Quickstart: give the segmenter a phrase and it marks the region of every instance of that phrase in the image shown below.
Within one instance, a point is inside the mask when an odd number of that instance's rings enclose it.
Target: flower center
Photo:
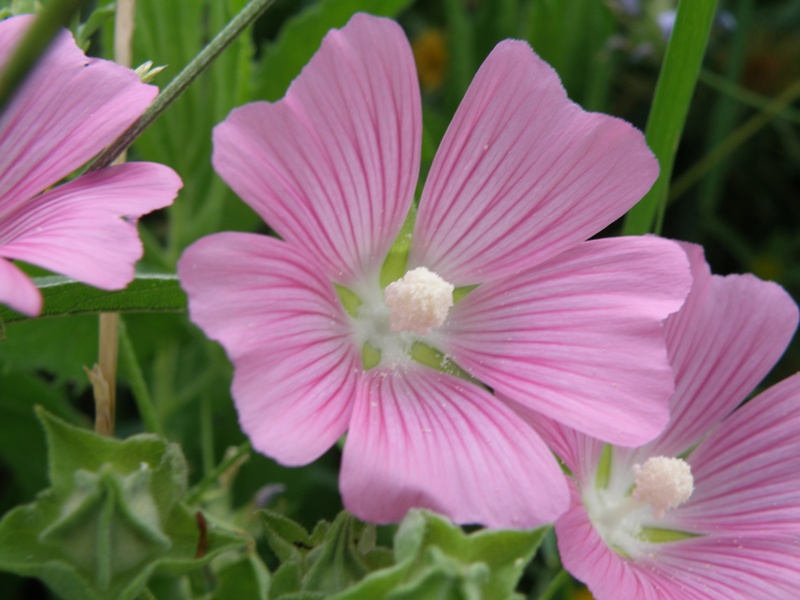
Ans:
[[[674,509],[688,500],[694,491],[694,482],[689,464],[682,459],[660,456],[648,458],[643,464],[627,469],[614,469],[612,455],[607,454],[607,471],[603,477],[596,478],[595,485],[588,485],[582,488],[582,499],[592,522],[600,536],[608,546],[625,556],[634,557],[646,552],[648,544],[668,542],[693,537],[699,534],[675,528],[675,523],[664,524],[662,520],[667,511]],[[602,460],[598,467],[603,468]]]
[[[408,272],[400,279],[389,284],[384,291],[386,305],[390,312],[390,324],[392,332],[413,332],[419,335],[426,335],[443,324],[453,303],[454,286],[435,273],[424,267],[418,267]]]
[[[653,516],[657,519],[662,518],[667,510],[674,509],[688,500],[695,488],[690,466],[682,459],[659,456],[650,458],[642,465],[634,465],[633,469],[636,485],[632,495],[634,499],[648,503],[653,509]]]

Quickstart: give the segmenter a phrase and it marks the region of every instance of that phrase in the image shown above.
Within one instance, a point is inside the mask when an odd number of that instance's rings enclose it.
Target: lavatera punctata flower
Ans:
[[[694,274],[694,286],[682,310],[668,319],[665,328],[676,379],[670,424],[659,437],[638,449],[606,445],[539,415],[526,414],[574,473],[571,508],[555,522],[559,548],[565,568],[586,583],[597,600],[728,600],[796,598],[800,584],[800,373],[770,388],[737,409],[739,405],[773,366],[790,340],[798,322],[798,308],[780,286],[746,275],[712,276],[698,246],[687,246]]]
[[[690,284],[687,258],[677,244],[652,237],[584,241],[627,211],[653,183],[658,168],[639,131],[619,119],[585,112],[568,100],[555,72],[520,41],[499,43],[477,73],[435,157],[414,220],[411,216],[421,148],[421,101],[411,50],[400,26],[389,20],[358,14],[343,29],[332,32],[280,102],[250,104],[233,111],[214,131],[214,168],[281,238],[227,232],[202,239],[185,252],[178,271],[189,297],[190,316],[209,336],[221,342],[236,367],[232,391],[242,427],[258,450],[287,465],[308,464],[346,433],[340,485],[346,507],[360,518],[380,522],[398,521],[410,507],[427,507],[460,522],[527,528],[551,521],[565,510],[569,498],[566,480],[543,440],[495,393],[500,393],[578,429],[614,443],[639,444],[655,437],[668,421],[667,402],[673,388],[660,322],[681,306]]]
[[[183,183],[169,167],[151,163],[133,163],[105,168],[76,178],[62,185],[52,187],[90,160],[141,115],[158,91],[154,86],[143,84],[133,71],[108,61],[85,57],[68,31],[62,31],[0,115],[0,302],[32,317],[41,313],[43,299],[37,287],[11,260],[25,261],[103,289],[121,289],[134,277],[134,263],[143,255],[135,223],[139,216],[170,204]],[[35,17],[26,14],[0,22],[0,72]]]

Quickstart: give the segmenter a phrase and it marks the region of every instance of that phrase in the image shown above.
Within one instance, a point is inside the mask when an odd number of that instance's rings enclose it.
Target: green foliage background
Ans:
[[[211,130],[236,106],[258,99],[278,100],[318,46],[326,30],[344,25],[353,12],[364,11],[398,18],[435,81],[424,88],[423,178],[453,112],[481,61],[501,38],[523,38],[559,72],[571,98],[588,109],[615,114],[645,128],[666,43],[654,19],[671,3],[642,0],[639,14],[628,14],[614,0],[342,0],[292,1],[279,1],[241,37],[135,142],[129,157],[171,165],[183,178],[185,187],[170,210],[145,218],[140,227],[146,250],[141,276],[129,289],[112,297],[55,277],[44,280],[48,317],[26,320],[4,308],[0,314],[0,513],[32,500],[48,486],[45,432],[33,413],[35,404],[75,426],[89,426],[93,413],[90,388],[83,369],[97,361],[97,312],[111,306],[124,312],[117,430],[120,438],[150,430],[179,445],[186,460],[189,485],[205,482],[199,501],[204,509],[252,535],[259,553],[215,566],[216,591],[174,576],[156,575],[150,586],[157,598],[183,598],[187,590],[225,599],[245,581],[257,595],[266,588],[264,565],[274,569],[278,559],[274,543],[267,544],[258,505],[312,528],[319,519],[333,520],[342,508],[337,489],[338,447],[307,468],[285,469],[267,458],[248,453],[229,395],[231,368],[222,351],[187,320],[184,297],[173,276],[182,249],[201,236],[223,230],[268,232],[267,226],[226,187],[211,167]],[[790,0],[731,0],[720,4],[677,154],[661,234],[703,244],[715,273],[751,272],[782,284],[797,299],[800,293],[800,5]],[[245,0],[137,0],[134,64],[149,60],[166,67],[153,82],[162,87],[244,6]],[[521,592],[534,599],[559,571],[551,534],[522,578]],[[114,30],[103,2],[87,6],[83,18],[100,8],[92,22],[101,28],[86,38],[90,53],[108,57]],[[0,589],[7,598],[44,598],[50,593],[31,581],[0,573]],[[800,369],[800,350],[795,342],[770,378],[768,384]],[[220,483],[216,476],[229,448],[239,448],[242,459],[231,462]],[[30,10],[37,2],[5,2],[7,10]],[[566,582],[556,597],[571,598],[578,585]],[[621,222],[604,233],[619,234]],[[388,541],[393,531],[378,531]]]

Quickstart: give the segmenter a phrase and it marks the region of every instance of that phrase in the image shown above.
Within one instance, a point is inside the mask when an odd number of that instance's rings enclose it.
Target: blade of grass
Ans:
[[[660,163],[660,175],[650,191],[626,216],[623,228],[623,235],[637,235],[651,232],[660,233],[674,160],[700,70],[716,7],[716,0],[680,0],[676,19],[657,84],[645,134],[647,142]]]
[[[669,196],[670,203],[677,199],[695,184],[716,165],[747,141],[752,136],[800,97],[800,80],[797,80],[765,107],[763,112],[757,114],[734,130],[710,152],[698,161],[677,180],[673,186]]]
[[[274,2],[274,0],[253,0],[231,20],[228,24],[170,83],[156,98],[143,115],[97,157],[87,170],[92,171],[109,166],[115,158],[129,147],[135,140],[171,103],[175,101],[198,76],[207,68],[222,51]]]
[[[144,426],[147,431],[163,436],[164,432],[158,417],[158,412],[155,407],[129,335],[124,320],[120,320],[119,327],[119,333],[121,361],[124,370],[125,370],[140,417]]]
[[[736,16],[738,25],[735,37],[731,46],[726,76],[729,81],[734,82],[738,81],[744,62],[749,30],[755,8],[753,0],[739,0]],[[707,140],[707,152],[718,146],[736,122],[739,107],[735,99],[727,95],[721,95],[716,98],[711,114]],[[719,161],[703,180],[699,192],[700,221],[704,222],[715,213],[729,167],[729,162],[725,159]]]

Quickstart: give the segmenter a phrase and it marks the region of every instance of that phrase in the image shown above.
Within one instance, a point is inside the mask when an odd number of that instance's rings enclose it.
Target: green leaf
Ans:
[[[84,52],[88,49],[90,42],[90,38],[102,27],[108,22],[114,19],[115,11],[115,5],[112,3],[94,9],[85,22],[80,24],[77,28],[75,34],[76,43]]]
[[[265,49],[256,73],[259,84],[255,97],[272,101],[278,100],[284,95],[290,83],[300,72],[320,46],[322,39],[330,29],[343,27],[356,12],[364,12],[387,17],[395,16],[410,4],[410,0],[322,0],[287,21],[276,41]]]
[[[204,515],[192,511],[181,501],[186,489],[186,464],[179,447],[150,434],[136,436],[123,441],[103,437],[71,425],[39,409],[38,415],[44,427],[48,444],[51,487],[40,494],[34,503],[16,508],[5,515],[0,523],[0,568],[21,575],[38,577],[65,599],[132,600],[140,594],[154,572],[177,574],[197,569],[222,552],[252,544],[247,535],[207,521]]]
[[[659,77],[646,129],[646,141],[659,161],[660,169],[659,177],[647,195],[627,213],[623,229],[623,235],[638,235],[650,232],[659,233],[665,209],[674,160],[702,63],[716,8],[716,0],[680,0],[675,23]]]
[[[263,509],[258,514],[264,526],[267,540],[271,548],[282,562],[288,562],[294,560],[302,560],[312,547],[309,543],[309,533],[302,526],[285,516],[269,510]]]
[[[548,528],[533,530],[483,530],[467,535],[462,529],[442,517],[426,511],[411,510],[400,526],[394,541],[395,566],[372,572],[358,584],[336,596],[334,600],[363,600],[427,598],[452,598],[456,599],[489,598],[500,600],[515,598],[514,590],[526,565],[534,555]]]
[[[89,314],[95,314],[103,312],[181,312],[186,310],[186,297],[175,275],[149,274],[139,274],[126,289],[115,291],[105,291],[78,282],[64,276],[49,276],[32,278],[44,297],[44,308],[41,316],[55,316]],[[27,317],[8,308],[0,306],[0,323],[11,323],[27,319]]]
[[[0,455],[13,474],[13,485],[18,493],[16,501],[30,501],[37,492],[47,485],[47,477],[46,473],[47,457],[45,441],[41,426],[35,418],[34,405],[38,403],[47,407],[47,409],[72,422],[80,422],[82,417],[67,401],[62,393],[30,374],[11,370],[7,372],[0,372]]]
[[[267,600],[270,583],[270,573],[255,553],[249,553],[244,556],[217,569],[215,573],[217,580],[217,585],[210,600],[230,600],[234,599],[251,600]]]
[[[264,509],[259,513],[264,523],[268,542],[282,563],[273,578],[270,597],[276,600],[286,600],[309,597],[328,597],[332,594],[345,590],[358,582],[372,570],[387,567],[393,563],[388,549],[375,546],[376,533],[374,525],[364,523],[343,510],[331,524],[321,521],[310,535],[298,524],[284,516]]]

